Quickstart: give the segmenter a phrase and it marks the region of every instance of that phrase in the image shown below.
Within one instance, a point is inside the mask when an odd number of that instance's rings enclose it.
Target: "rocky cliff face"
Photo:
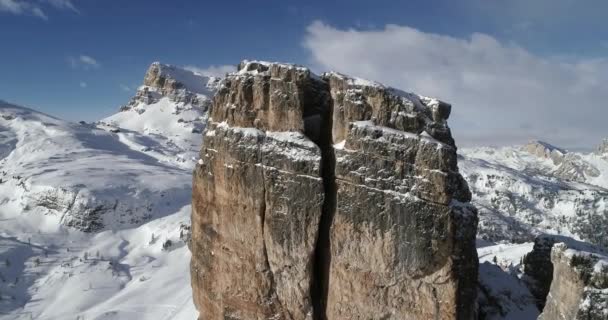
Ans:
[[[478,262],[474,244],[477,220],[475,208],[467,204],[470,199],[468,187],[458,172],[455,146],[447,122],[451,106],[437,100],[398,91],[381,85],[333,73],[316,76],[306,68],[275,63],[243,62],[237,72],[227,76],[214,99],[193,183],[192,242],[192,281],[195,303],[203,319],[473,319]]]
[[[553,278],[545,307],[538,320],[602,320],[608,318],[608,257],[600,253],[571,249],[567,243],[559,243],[554,246],[551,253],[551,261],[553,265]]]
[[[593,320],[606,319],[608,314],[608,257],[602,248],[566,237],[555,235],[540,235],[535,240],[533,251],[524,257],[524,278],[537,301],[537,305],[542,312],[539,318],[541,320],[553,320],[580,319]]]

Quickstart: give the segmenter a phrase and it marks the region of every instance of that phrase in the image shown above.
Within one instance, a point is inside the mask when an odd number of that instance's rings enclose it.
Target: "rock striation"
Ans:
[[[238,71],[227,75],[214,98],[193,180],[192,247],[191,271],[194,301],[203,319],[474,319],[478,261],[475,246],[477,211],[468,203],[471,196],[466,183],[458,172],[455,144],[447,122],[452,107],[447,103],[385,87],[379,84],[334,73],[317,76],[306,68],[285,64],[243,61]]]

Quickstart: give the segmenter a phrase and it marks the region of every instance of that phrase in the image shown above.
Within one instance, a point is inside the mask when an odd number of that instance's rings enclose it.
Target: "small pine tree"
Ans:
[[[497,256],[494,256],[493,259],[494,264],[497,264],[498,260],[497,262]]]
[[[88,252],[85,251],[84,254],[84,259],[85,261],[88,260]]]
[[[5,260],[5,265],[7,268],[11,266],[10,260],[7,258]]]

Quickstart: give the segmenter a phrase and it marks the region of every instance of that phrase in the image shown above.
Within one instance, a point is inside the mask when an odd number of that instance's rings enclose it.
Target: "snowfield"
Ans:
[[[69,123],[29,109],[1,102],[0,107],[0,237],[0,319],[196,319],[189,284],[189,251],[185,244],[189,224],[191,188],[191,162],[168,161],[177,158],[181,150],[165,148],[147,135],[132,131],[112,132],[102,125]],[[189,156],[194,157],[194,149],[189,148]]]

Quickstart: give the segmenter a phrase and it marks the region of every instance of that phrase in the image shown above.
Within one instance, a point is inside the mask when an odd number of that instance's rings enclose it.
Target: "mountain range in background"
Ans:
[[[160,63],[152,63],[134,97],[115,114],[93,123],[72,123],[23,107],[0,101],[0,298],[0,319],[131,319],[195,319],[197,315],[190,290],[188,238],[190,227],[192,171],[197,162],[213,94],[223,86],[221,80]],[[487,319],[535,319],[540,313],[534,287],[524,272],[524,257],[541,244],[542,234],[562,235],[604,248],[608,247],[608,138],[592,152],[571,152],[541,141],[533,141],[524,146],[466,148],[458,150],[459,170],[469,184],[473,204],[479,209],[478,250],[480,261],[480,304]],[[546,253],[539,261],[548,260]]]

